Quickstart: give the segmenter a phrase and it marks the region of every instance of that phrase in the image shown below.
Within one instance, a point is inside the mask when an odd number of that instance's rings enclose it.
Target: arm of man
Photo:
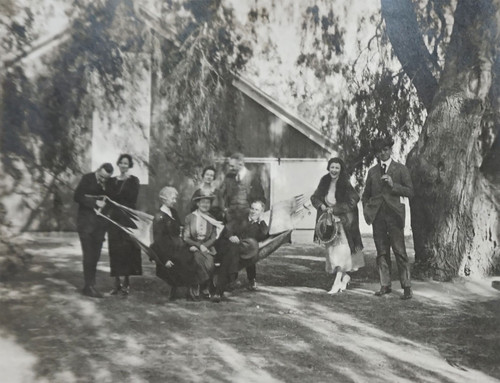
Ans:
[[[398,182],[393,181],[394,183],[392,189],[392,194],[395,195],[405,197],[412,198],[414,194],[412,180],[409,172],[406,166],[402,165],[399,168],[399,173]]]
[[[369,170],[366,178],[364,190],[362,194],[362,203],[364,207],[368,201],[369,203],[369,201],[372,196],[372,182],[371,171]]]
[[[91,180],[86,174],[81,179],[75,190],[74,197],[74,201],[81,205],[92,209],[96,207],[96,202],[97,198],[94,198],[87,195],[92,193],[89,189]]]
[[[260,242],[267,238],[269,235],[269,228],[267,224],[263,221],[260,221],[259,224],[259,231],[258,231],[256,240]]]

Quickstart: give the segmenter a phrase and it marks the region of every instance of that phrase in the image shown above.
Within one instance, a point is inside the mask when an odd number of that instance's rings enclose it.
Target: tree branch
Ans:
[[[381,0],[382,17],[385,21],[388,35],[393,49],[405,72],[412,80],[418,95],[427,110],[431,107],[433,98],[436,93],[438,86],[437,80],[432,73],[432,69],[434,65],[434,61],[425,44],[421,33],[419,27],[414,9],[410,0]]]

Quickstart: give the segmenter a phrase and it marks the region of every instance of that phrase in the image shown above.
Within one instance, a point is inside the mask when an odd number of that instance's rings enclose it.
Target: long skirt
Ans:
[[[213,276],[214,268],[214,261],[213,256],[209,253],[205,253],[197,250],[194,254],[194,259],[197,266],[196,275],[196,283],[201,284],[209,280]]]
[[[130,237],[129,235],[122,230],[116,227],[110,227],[108,231],[108,238],[111,275],[113,277],[119,276],[142,275],[141,249]]]
[[[337,268],[342,272],[355,271],[364,266],[364,259],[362,250],[359,250],[352,253],[349,246],[345,232],[342,225],[338,225],[339,233],[337,237],[331,242],[326,244],[326,260],[325,269],[327,273],[333,274]]]

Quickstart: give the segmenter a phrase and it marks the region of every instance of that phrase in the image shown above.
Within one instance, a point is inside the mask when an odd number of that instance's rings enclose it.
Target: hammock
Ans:
[[[162,264],[159,258],[156,254],[150,247],[152,243],[152,227],[154,216],[122,205],[105,196],[103,198],[106,204],[103,208],[95,210],[97,214],[127,233],[140,247],[147,256],[158,264]],[[258,260],[265,259],[282,245],[286,243],[291,243],[291,234],[297,221],[302,218],[309,209],[306,205],[307,201],[304,195],[300,195],[288,200],[279,202],[271,208],[271,211],[266,213],[269,217],[270,237],[259,243],[259,247]],[[127,223],[118,223],[112,217],[113,209],[119,209],[123,215],[120,220]],[[124,215],[127,219],[122,219]]]

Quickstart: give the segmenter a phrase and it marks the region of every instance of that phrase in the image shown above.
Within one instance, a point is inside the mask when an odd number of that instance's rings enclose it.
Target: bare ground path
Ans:
[[[497,289],[500,277],[475,283],[462,281],[444,284],[430,281],[414,281],[414,300],[400,301],[400,291],[379,299],[372,294],[378,287],[371,238],[365,238],[367,267],[354,274],[351,289],[332,298],[325,293],[331,282],[325,272],[321,248],[314,246],[285,246],[258,265],[259,292],[252,293],[243,288],[235,290],[227,301],[217,304],[207,302],[167,301],[169,287],[154,276],[152,264],[144,260],[144,276],[132,278],[132,293],[127,297],[108,296],[97,300],[81,296],[81,254],[77,237],[72,234],[39,234],[23,238],[24,246],[34,256],[30,270],[0,285],[0,383],[37,382],[368,382],[500,382],[500,293]],[[108,259],[104,250],[98,274],[98,287],[102,292],[111,290],[112,282],[108,275]]]

